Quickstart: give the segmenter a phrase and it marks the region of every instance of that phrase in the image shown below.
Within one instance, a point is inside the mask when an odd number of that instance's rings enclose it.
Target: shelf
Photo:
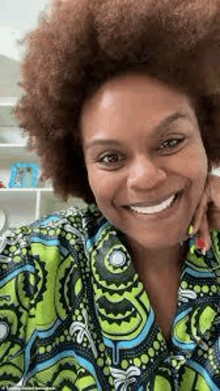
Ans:
[[[14,194],[9,192],[5,198],[0,192],[0,208],[3,209],[6,215],[6,226],[4,227],[3,232],[7,229],[20,227],[18,226],[22,225],[27,225],[34,221],[36,217],[35,207],[36,203],[36,193],[23,193],[21,197],[15,199]]]
[[[87,204],[79,198],[74,197],[70,197],[67,202],[63,202],[60,197],[56,196],[50,179],[45,182],[41,181],[41,176],[38,182],[38,186],[46,186],[35,188],[0,188],[0,208],[5,212],[6,218],[6,223],[0,235],[10,228],[17,228],[23,225],[27,225],[52,212],[58,212],[73,206],[83,207]],[[28,140],[29,138],[27,134],[23,133],[21,129],[12,114],[12,108],[18,100],[18,98],[12,98],[0,98],[0,153],[1,159],[0,164],[1,180],[8,186],[11,170],[13,163],[36,163],[41,165],[40,157],[36,152],[27,150]]]
[[[0,106],[4,106],[8,107],[8,106],[10,107],[15,106],[20,98],[18,97],[0,97]]]
[[[18,147],[16,146],[26,146],[28,141],[28,135],[22,135],[22,133],[21,129],[17,126],[9,126],[3,125],[5,126],[0,126],[0,145],[4,147],[7,147],[7,145]]]
[[[16,147],[22,148],[26,148],[26,144],[0,144],[0,148],[11,148],[9,147],[18,148]]]
[[[12,146],[8,146],[5,148],[1,148],[0,152],[1,156],[1,166],[3,166],[5,162],[9,162],[8,166],[15,162],[20,162],[36,163],[40,164],[40,157],[34,152],[29,152],[25,150],[23,146],[18,146],[14,147]]]
[[[55,190],[52,188],[0,188],[0,193],[3,192],[35,192],[39,191],[48,192],[52,192]]]

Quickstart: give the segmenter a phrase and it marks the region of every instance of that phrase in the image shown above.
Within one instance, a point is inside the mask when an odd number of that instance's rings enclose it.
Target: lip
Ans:
[[[158,205],[162,203],[178,193],[182,192],[180,191],[173,191],[173,192],[168,194],[168,195],[162,197],[155,201],[149,202],[145,202],[133,203],[126,206],[132,206],[136,207],[134,206],[152,207]]]
[[[153,214],[145,214],[137,212],[129,208],[129,206],[124,206],[124,208],[130,216],[137,220],[142,220],[146,221],[153,220],[159,220],[164,219],[169,217],[176,212],[179,207],[184,192],[183,190],[178,192],[177,192],[174,200],[170,208],[167,209]]]

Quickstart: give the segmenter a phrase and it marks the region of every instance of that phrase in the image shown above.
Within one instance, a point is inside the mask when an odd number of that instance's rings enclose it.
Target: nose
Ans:
[[[153,162],[145,157],[141,157],[137,161],[133,163],[129,173],[129,177],[127,181],[127,185],[129,189],[135,190],[139,190],[144,189],[142,190],[150,189],[156,187],[159,183],[164,181],[167,176],[166,172],[160,167],[159,167]]]

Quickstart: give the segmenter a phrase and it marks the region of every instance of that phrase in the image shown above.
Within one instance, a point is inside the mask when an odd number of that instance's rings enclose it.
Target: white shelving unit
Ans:
[[[43,187],[31,188],[0,188],[0,210],[3,210],[6,217],[6,221],[4,227],[0,229],[0,235],[8,229],[12,228],[16,228],[22,225],[27,225],[40,218],[54,211],[59,211],[67,208],[71,206],[77,206],[81,207],[87,205],[80,198],[69,198],[67,203],[62,202],[54,193],[51,181],[49,179]],[[11,114],[11,108],[16,104],[17,98],[0,98],[0,181],[5,183],[4,178],[10,178],[11,168],[12,164],[17,162],[30,163],[35,163],[40,164],[40,157],[35,153],[26,151],[26,148],[28,139],[21,136],[23,131],[19,128]]]

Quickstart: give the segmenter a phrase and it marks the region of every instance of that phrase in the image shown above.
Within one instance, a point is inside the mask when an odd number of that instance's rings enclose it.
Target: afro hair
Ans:
[[[50,9],[36,27],[25,36],[26,50],[21,66],[21,87],[24,91],[13,112],[23,130],[23,134],[28,132],[29,140],[40,157],[45,178],[51,178],[55,194],[59,196],[66,202],[69,196],[80,197],[87,203],[96,202],[88,181],[82,146],[80,118],[84,102],[95,94],[103,83],[126,71],[144,72],[183,91],[192,98],[209,164],[209,168],[220,163],[220,2],[216,0],[59,0],[54,0]]]

